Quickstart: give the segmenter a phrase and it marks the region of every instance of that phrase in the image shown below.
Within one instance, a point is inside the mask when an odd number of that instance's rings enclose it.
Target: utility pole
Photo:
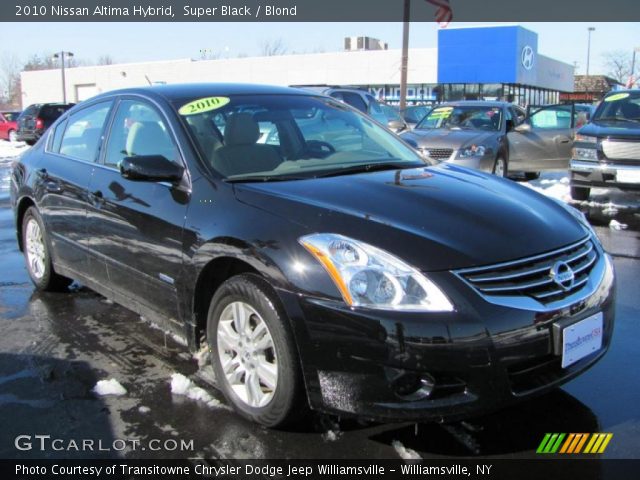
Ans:
[[[587,53],[586,74],[587,78],[589,75],[590,55],[591,32],[595,31],[595,27],[588,27],[588,49]]]
[[[404,0],[403,25],[403,36],[402,49],[401,68],[400,91],[400,111],[404,110],[406,107],[407,81],[408,61],[409,30],[410,14],[410,0]]]

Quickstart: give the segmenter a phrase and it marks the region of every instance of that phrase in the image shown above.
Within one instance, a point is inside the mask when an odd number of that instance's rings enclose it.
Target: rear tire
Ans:
[[[524,175],[525,179],[528,181],[536,180],[537,179],[540,177],[540,172],[525,172]]]
[[[217,382],[223,394],[241,416],[268,427],[285,427],[300,419],[308,410],[296,346],[286,318],[272,289],[261,277],[253,274],[243,274],[231,278],[221,285],[211,300],[207,321],[207,338]]]
[[[577,201],[588,201],[590,194],[590,187],[582,187],[570,186],[570,194],[572,198]]]
[[[25,258],[29,275],[36,288],[43,291],[64,291],[72,282],[72,280],[56,273],[52,264],[49,243],[43,222],[36,208],[32,206],[27,209],[22,220],[22,233],[23,251]]]

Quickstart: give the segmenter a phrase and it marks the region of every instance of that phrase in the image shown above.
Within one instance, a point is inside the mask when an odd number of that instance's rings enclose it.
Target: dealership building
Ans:
[[[558,102],[561,93],[572,92],[574,87],[574,66],[539,54],[537,33],[516,25],[500,26],[439,29],[437,48],[414,48],[409,51],[407,98],[409,102],[432,102],[463,99],[503,99],[524,105]],[[364,37],[363,41],[345,38],[345,51],[341,52],[204,60],[191,59],[69,68],[65,70],[65,88],[67,101],[80,102],[100,93],[121,88],[154,84],[196,82],[237,82],[282,85],[348,85],[368,89],[379,99],[391,102],[399,101],[401,50],[387,50],[385,43]],[[22,72],[22,105],[62,100],[62,72],[58,69]]]

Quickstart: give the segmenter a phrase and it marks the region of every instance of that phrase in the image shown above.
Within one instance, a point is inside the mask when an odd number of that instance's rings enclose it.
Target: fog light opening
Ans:
[[[435,381],[431,375],[427,374],[404,373],[397,377],[391,385],[395,395],[404,400],[411,401],[426,399],[430,397],[435,387]]]

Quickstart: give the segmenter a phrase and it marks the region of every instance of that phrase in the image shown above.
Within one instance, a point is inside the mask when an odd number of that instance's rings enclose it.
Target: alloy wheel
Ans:
[[[227,382],[237,397],[248,406],[256,408],[263,407],[272,400],[278,382],[278,363],[273,338],[265,322],[255,309],[245,302],[236,301],[231,303],[222,311],[217,328],[217,349],[220,362]]]
[[[27,259],[31,272],[36,279],[40,279],[44,276],[45,272],[46,250],[42,233],[39,223],[33,218],[29,218],[25,231],[25,246]]]

